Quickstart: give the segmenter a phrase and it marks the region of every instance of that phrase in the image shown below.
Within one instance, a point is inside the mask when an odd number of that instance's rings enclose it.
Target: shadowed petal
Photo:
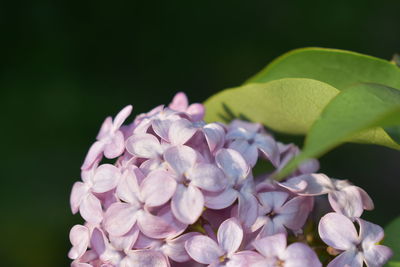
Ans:
[[[336,249],[343,250],[347,250],[355,248],[355,244],[359,244],[359,239],[354,225],[351,220],[343,215],[336,213],[329,213],[322,217],[319,223],[319,227],[318,231],[321,238],[325,243],[332,247]]]
[[[177,262],[185,262],[190,260],[191,259],[187,252],[185,248],[185,242],[189,239],[195,236],[199,235],[199,233],[194,232],[190,232],[185,234],[184,234],[174,239],[166,241],[166,245],[164,245],[162,249],[163,253],[173,260]]]
[[[187,108],[186,112],[191,115],[191,119],[194,121],[199,121],[203,119],[204,117],[205,112],[205,108],[204,105],[197,103],[193,103]]]
[[[238,217],[240,221],[241,221],[246,228],[250,228],[254,223],[256,220],[258,216],[258,202],[256,198],[253,194],[244,192],[246,193],[240,193],[239,195],[238,208]]]
[[[185,112],[188,106],[188,99],[185,93],[181,92],[178,92],[174,97],[172,101],[169,105],[168,107],[171,109],[178,111]]]
[[[253,144],[249,145],[248,141],[243,139],[239,139],[234,141],[229,145],[229,148],[233,149],[239,152],[245,159],[249,165],[253,167],[256,163],[258,158],[258,150],[257,146]]]
[[[254,141],[256,146],[260,149],[260,150],[271,162],[275,167],[279,166],[280,155],[279,152],[278,146],[275,140],[270,136],[262,134],[257,134]]]
[[[98,193],[103,193],[111,190],[115,188],[116,187],[120,177],[120,173],[118,168],[113,165],[109,164],[105,164],[101,165],[97,168],[93,177],[93,182],[92,191]]]
[[[384,230],[378,225],[369,222],[359,218],[357,218],[357,221],[360,226],[360,232],[359,236],[362,241],[363,245],[367,246],[374,245],[374,244],[379,242],[383,239],[384,235]]]
[[[269,236],[259,239],[257,239],[252,243],[255,249],[260,253],[267,258],[279,257],[283,256],[285,251],[287,242],[286,239],[286,235],[284,234],[277,234],[275,235]]]
[[[186,250],[190,256],[192,258],[196,261],[203,264],[211,264],[218,261],[220,256],[224,255],[224,251],[220,248],[216,242],[210,238],[202,235],[197,235],[186,241],[185,246]]]
[[[200,216],[202,212],[204,203],[204,198],[200,190],[196,187],[189,185],[187,188],[183,185],[179,184],[174,195],[172,199],[171,205],[172,211],[175,217],[180,221],[187,224],[191,224],[195,222]]]
[[[366,210],[373,210],[374,208],[374,204],[372,200],[369,196],[367,192],[361,188],[359,187],[357,187],[358,190],[362,199],[363,207]]]
[[[171,175],[171,174],[165,171],[162,170],[158,171],[154,171],[149,174],[143,181],[140,186],[143,199],[147,206],[151,207],[160,206],[164,204],[171,198],[174,193],[176,189],[177,184],[175,180]]]
[[[105,214],[104,221],[104,227],[108,233],[114,236],[121,236],[126,234],[132,228],[136,221],[137,217],[138,207],[127,203],[113,203],[108,209]]]
[[[70,202],[72,213],[75,214],[77,213],[82,202],[82,201],[86,196],[89,190],[89,188],[85,183],[79,182],[75,182],[72,188],[70,199]]]
[[[146,211],[140,210],[138,216],[138,225],[141,231],[147,236],[151,238],[161,239],[176,235],[176,229],[172,223],[171,218],[167,217],[155,216]]]
[[[243,267],[254,266],[255,263],[260,261],[264,259],[261,255],[253,251],[243,251],[235,253],[231,256],[229,261],[226,266],[229,267]],[[266,265],[263,265],[263,267],[266,267]]]
[[[228,256],[232,255],[233,253],[237,251],[240,246],[241,243],[243,238],[243,230],[239,222],[234,218],[230,218],[232,219],[225,220],[220,226],[218,230],[217,235],[218,242],[221,248],[224,249]]]
[[[277,211],[280,214],[275,218],[278,220],[289,229],[296,230],[300,229],[304,224],[312,208],[313,204],[313,198],[309,197],[297,196],[299,197],[295,197],[287,202]]]
[[[217,164],[224,172],[233,183],[241,179],[244,179],[249,173],[250,167],[240,153],[235,150],[231,149],[220,149],[216,154],[215,159]]]
[[[361,196],[357,187],[353,186],[343,187],[340,191],[333,191],[329,193],[328,198],[330,203],[333,210],[346,216],[350,218],[356,217],[360,217],[363,211],[363,205]]]
[[[198,129],[194,127],[193,123],[186,119],[179,119],[181,120],[174,121],[171,125],[169,129],[168,135],[170,143],[176,145],[180,145],[184,144],[196,133]]]
[[[289,179],[285,182],[279,184],[287,189],[300,195],[315,196],[329,193],[333,189],[333,185],[329,177],[323,174],[318,174],[312,173],[314,174],[306,174],[295,177]]]
[[[203,127],[203,131],[208,145],[211,152],[217,151],[219,149],[224,145],[225,139],[225,131],[223,127],[217,123],[211,123],[209,124],[208,124]]]
[[[124,152],[125,148],[125,142],[123,134],[121,131],[117,131],[114,135],[111,140],[111,142],[107,143],[105,147],[104,152],[105,157],[111,159],[115,158],[119,156]]]
[[[116,249],[121,250],[129,250],[132,248],[136,241],[138,237],[140,231],[136,224],[124,235],[122,236],[114,236],[110,235],[109,238],[111,243]]]
[[[203,193],[205,201],[205,206],[211,209],[217,209],[215,210],[223,209],[232,205],[238,196],[239,193],[234,189],[233,189],[229,187],[228,188],[221,192],[207,192]]]
[[[301,267],[305,266],[310,267],[321,267],[322,265],[317,256],[315,252],[308,246],[302,243],[297,242],[290,245],[286,249],[284,257],[281,259],[285,261],[285,267]]]
[[[361,253],[356,250],[350,250],[342,253],[332,260],[327,266],[328,267],[342,267],[346,266],[353,267],[362,267],[363,265],[363,258]]]
[[[258,194],[258,197],[264,209],[262,210],[267,213],[271,211],[272,210],[280,208],[285,202],[288,198],[289,194],[285,192],[274,191],[276,192],[263,192]]]
[[[362,252],[364,252],[364,256],[365,262],[366,262],[368,267],[378,267],[382,266],[392,257],[393,253],[391,249],[385,246],[381,245],[374,245],[374,246],[367,249]]]
[[[226,187],[227,183],[226,177],[220,169],[216,166],[212,164],[202,163],[195,165],[197,166],[190,170],[188,177],[192,182],[192,184],[202,189],[212,192],[216,192],[221,191]]]
[[[136,266],[145,267],[168,267],[170,266],[167,258],[161,252],[152,250],[138,250],[132,251],[132,250],[128,252],[126,257],[121,261],[120,266],[121,267],[138,267]]]
[[[86,170],[90,168],[93,164],[94,162],[99,160],[100,158],[101,160],[102,154],[103,152],[105,147],[105,143],[101,141],[95,141],[97,142],[93,143],[88,152],[86,156],[83,164],[81,167],[82,170]]]

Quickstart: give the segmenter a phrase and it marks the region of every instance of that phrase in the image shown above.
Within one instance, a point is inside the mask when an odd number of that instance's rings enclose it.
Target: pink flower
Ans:
[[[205,109],[203,105],[197,103],[191,104],[189,107],[187,95],[182,92],[178,92],[174,97],[172,101],[169,105],[170,109],[182,112],[186,112],[186,113],[190,114],[193,121],[199,121],[203,119],[205,113]]]
[[[229,126],[228,132],[225,139],[230,140],[229,147],[236,150],[241,153],[248,163],[253,167],[254,167],[258,159],[259,153],[260,152],[268,159],[269,159],[274,166],[279,166],[279,151],[278,146],[276,142],[271,136],[267,134],[262,132],[262,126],[259,124],[251,123],[243,121],[238,120],[234,120]]]
[[[322,266],[316,254],[311,248],[304,244],[299,242],[293,243],[287,247],[287,242],[286,237],[283,233],[270,236],[266,237],[254,241],[253,245],[258,252],[264,256],[264,258],[258,262],[252,265],[252,267],[274,267],[278,266],[283,267],[318,267]]]
[[[125,148],[124,143],[124,137],[123,133],[119,130],[121,126],[125,120],[130,114],[132,110],[132,106],[128,105],[123,109],[119,112],[113,121],[111,117],[107,117],[103,123],[101,127],[100,131],[97,136],[97,141],[91,146],[83,164],[81,168],[82,170],[86,170],[90,168],[95,161],[99,161],[104,153],[104,156],[111,159],[120,156],[123,152]]]
[[[285,192],[275,191],[269,192],[262,192],[257,195],[260,203],[259,210],[259,216],[252,228],[253,231],[260,230],[257,238],[261,238],[279,233],[287,233],[287,228],[295,232],[299,231],[304,224],[312,208],[313,204],[312,198],[309,197],[299,196],[289,199],[289,194]]]
[[[364,261],[368,267],[377,267],[381,266],[392,256],[392,252],[388,247],[377,244],[382,240],[384,235],[383,230],[380,226],[374,224],[358,218],[356,219],[359,226],[359,235],[357,232],[356,228],[351,220],[345,216],[337,213],[329,213],[322,217],[319,224],[319,235],[324,242],[335,249],[342,251],[342,253],[329,263],[327,267],[340,267],[345,266],[358,267],[362,267]]]
[[[307,174],[291,178],[285,182],[279,184],[298,195],[313,196],[328,194],[329,201],[333,210],[350,218],[360,217],[364,209],[371,210],[374,208],[374,204],[368,194],[362,189],[347,182],[349,181],[332,179],[323,174]]]
[[[242,242],[243,236],[243,231],[239,222],[235,219],[231,218],[222,223],[218,230],[216,241],[207,236],[200,235],[193,237],[187,241],[185,246],[188,253],[194,260],[200,263],[215,267],[220,266],[248,266],[258,259],[260,259],[256,252],[248,251],[237,252]]]

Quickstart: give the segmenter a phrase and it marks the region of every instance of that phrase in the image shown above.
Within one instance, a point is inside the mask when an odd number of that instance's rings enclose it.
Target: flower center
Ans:
[[[226,262],[227,258],[226,255],[223,255],[219,257],[219,262],[222,263]]]
[[[276,267],[284,267],[284,261],[279,259],[278,259],[275,264]]]

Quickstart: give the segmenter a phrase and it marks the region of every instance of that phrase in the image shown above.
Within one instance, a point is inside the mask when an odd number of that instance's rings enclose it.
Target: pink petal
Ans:
[[[172,211],[174,215],[177,219],[183,223],[190,224],[194,223],[200,216],[202,212],[204,203],[204,198],[200,190],[196,187],[189,185],[187,188],[183,185],[179,184],[176,190],[175,194],[172,199],[171,205]]]
[[[110,133],[112,129],[113,123],[112,124],[112,119],[109,115],[104,121],[96,138],[97,140],[101,140],[102,139]]]
[[[240,153],[235,150],[231,149],[220,149],[216,154],[215,159],[217,164],[224,172],[230,179],[231,181],[235,182],[241,179],[246,178],[249,173],[250,167]]]
[[[155,133],[164,140],[167,141],[169,141],[169,135],[168,137],[169,129],[170,127],[173,121],[174,120],[168,119],[156,119],[152,121],[152,127]]]
[[[174,145],[180,145],[184,144],[196,133],[198,129],[194,127],[193,123],[188,120],[184,119],[179,119],[181,120],[174,121],[171,125],[168,133],[169,141]]]
[[[288,246],[285,252],[285,256],[281,259],[285,261],[285,267],[300,267],[304,266],[313,267],[322,267],[322,265],[318,258],[316,254],[311,248],[304,244],[299,242],[292,244]]]
[[[259,239],[257,239],[252,243],[255,249],[267,258],[270,258],[283,256],[285,251],[287,242],[286,239],[286,235],[281,233],[275,235],[269,236]]]
[[[146,211],[141,210],[138,216],[138,225],[141,231],[147,236],[151,238],[161,239],[166,238],[172,236],[176,234],[176,229],[172,223],[170,218],[165,217],[155,216]]]
[[[104,221],[104,226],[106,230],[110,235],[117,236],[122,236],[126,234],[133,226],[136,222],[138,210],[139,207],[126,203],[113,203],[107,210],[105,214]]]
[[[93,177],[93,182],[92,191],[96,193],[103,193],[109,191],[113,189],[117,186],[120,176],[120,173],[118,168],[113,165],[109,164],[105,164],[101,165],[97,168]]]
[[[343,250],[347,250],[352,249],[356,246],[354,245],[359,243],[359,239],[354,225],[351,220],[343,215],[336,213],[329,213],[324,216],[320,219],[318,231],[321,238],[325,243],[332,247],[336,249]]]
[[[372,200],[366,191],[359,187],[357,187],[358,190],[362,199],[363,207],[366,210],[373,210],[374,208],[374,204]]]
[[[105,145],[104,154],[105,157],[111,159],[115,158],[119,156],[124,152],[125,148],[125,142],[123,134],[121,131],[117,131],[113,136],[110,141],[110,142]]]
[[[91,247],[99,256],[106,252],[106,241],[103,232],[96,227],[93,231],[92,234],[90,242],[91,246]]]
[[[143,158],[152,158],[157,157],[162,153],[162,149],[159,141],[154,135],[150,134],[135,134],[128,138],[126,142],[126,148],[129,153],[135,156]]]
[[[138,227],[136,226],[138,225],[134,225],[129,231],[129,232],[122,236],[114,236],[110,235],[109,238],[112,245],[118,250],[131,250],[136,241],[140,232]]]
[[[232,188],[228,187],[228,188],[221,192],[205,192],[203,193],[205,201],[205,206],[211,209],[217,209],[215,210],[223,209],[228,207],[234,203],[238,196],[238,192]]]
[[[114,118],[113,125],[114,130],[118,130],[129,115],[131,114],[132,110],[132,105],[129,105],[125,107],[116,115],[116,117]]]
[[[199,121],[203,119],[205,114],[205,109],[204,105],[197,103],[193,103],[195,104],[191,104],[187,109],[186,112],[191,115],[192,120],[195,121]]]
[[[196,165],[188,174],[188,178],[190,179],[192,184],[202,189],[212,192],[216,192],[221,191],[226,187],[227,183],[226,177],[220,169],[216,166],[212,164],[201,163]]]
[[[364,259],[367,264],[368,267],[379,267],[384,265],[393,255],[393,253],[391,249],[385,246],[381,245],[375,245],[367,249],[364,249]]]
[[[256,220],[258,216],[258,202],[256,198],[253,194],[249,193],[241,193],[240,195],[239,193],[238,210],[238,217],[243,224],[246,228],[250,228],[254,223]]]
[[[191,148],[187,146],[181,145],[179,146],[174,146],[167,149],[164,154],[164,158],[167,162],[174,170],[177,174],[178,175],[182,175],[188,170],[193,167],[196,161],[197,157],[196,152]]]
[[[166,203],[172,196],[175,192],[177,184],[175,180],[171,175],[171,174],[166,171],[162,170],[157,170],[150,173],[143,181],[140,186],[140,188],[143,199],[147,206],[151,207],[160,206]]]
[[[77,213],[82,202],[82,201],[86,196],[89,190],[89,188],[85,183],[79,182],[75,182],[72,189],[70,198],[70,202],[72,213],[75,214]]]
[[[332,190],[333,186],[332,182],[329,177],[323,174],[316,174],[306,174],[295,177],[289,179],[285,182],[279,184],[287,189],[300,195],[315,196],[329,193]]]
[[[233,254],[230,258],[229,265],[227,266],[244,267],[250,266],[252,267],[258,262],[264,259],[261,255],[256,252],[252,251],[243,251]],[[265,267],[265,265],[262,266]]]
[[[124,172],[121,177],[117,187],[116,194],[121,200],[130,203],[139,205],[138,204],[138,199],[140,196],[140,191],[138,183],[138,180],[137,176],[141,176],[141,175],[140,171],[135,168],[129,168],[124,171]]]
[[[239,222],[234,217],[223,222],[220,226],[218,230],[217,235],[218,242],[221,248],[224,249],[228,256],[232,255],[232,254],[238,250],[240,246],[243,239],[243,230]]]
[[[82,200],[79,211],[81,215],[86,221],[90,223],[97,224],[101,222],[103,218],[103,213],[101,205],[100,200],[93,195],[93,194],[90,193],[86,195],[86,197]]]
[[[171,109],[178,111],[185,112],[188,106],[188,99],[185,93],[181,92],[178,92],[174,97],[172,101],[169,105],[168,107]]]
[[[200,234],[196,232],[190,232],[185,234],[184,234],[174,239],[166,241],[166,245],[164,245],[162,249],[163,253],[173,260],[173,261],[180,262],[185,262],[190,260],[191,259],[187,252],[185,248],[185,242],[191,238]]]
[[[147,250],[138,250],[134,251],[130,251],[128,252],[126,257],[121,261],[120,266],[121,267],[139,267],[137,266],[144,267],[169,267],[169,263],[167,258],[160,252],[159,251]]]
[[[253,144],[249,145],[248,141],[243,139],[239,139],[232,142],[229,146],[229,148],[233,149],[239,152],[244,158],[250,166],[254,167],[257,161],[258,157],[258,150],[257,146]]]
[[[356,250],[350,250],[342,253],[332,260],[327,266],[328,267],[342,267],[346,266],[353,267],[362,267],[363,265],[363,260],[362,253],[361,253]]]
[[[69,259],[76,259],[82,256],[86,251],[89,244],[90,236],[90,232],[88,228],[84,226],[80,225],[75,225],[71,230],[69,235],[70,241],[73,247],[71,249],[68,254]]]
[[[104,142],[100,141],[95,141],[97,142],[93,143],[88,152],[86,156],[83,164],[81,167],[82,170],[86,170],[90,168],[93,164],[95,161],[99,161],[101,158],[106,145]]]
[[[224,251],[220,248],[216,242],[207,236],[197,235],[186,241],[185,246],[186,250],[190,256],[192,258],[196,261],[203,264],[211,264],[219,261],[220,256],[224,255]]]
[[[203,131],[208,145],[211,152],[217,151],[218,149],[222,148],[225,142],[225,131],[223,127],[217,123],[211,123],[209,124],[208,124],[203,127]]]
[[[346,216],[350,218],[356,217],[360,217],[363,212],[363,205],[361,196],[357,187],[353,186],[343,187],[340,191],[333,191],[328,194],[329,203],[330,203],[333,210]]]

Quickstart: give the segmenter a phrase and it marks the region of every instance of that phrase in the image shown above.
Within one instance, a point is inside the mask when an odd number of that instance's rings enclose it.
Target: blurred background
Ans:
[[[54,1],[46,0],[24,1],[18,0],[0,2],[1,51],[0,70],[1,152],[1,183],[0,252],[1,266],[39,266],[43,267],[68,266],[67,252],[70,247],[68,236],[71,226],[82,221],[79,215],[72,216],[69,205],[69,197],[72,184],[80,178],[80,166],[105,117],[116,113],[127,104],[133,104],[135,115],[162,103],[168,103],[177,91],[185,91],[192,102],[201,102],[214,93],[225,88],[237,86],[276,57],[291,49],[310,46],[330,47],[351,50],[387,59],[400,50],[400,1],[237,1],[125,1]],[[364,218],[383,225],[400,213],[398,192],[400,187],[400,152],[373,146],[345,145],[323,157],[321,161],[323,171],[334,177],[349,179],[369,192],[376,205],[376,211],[364,213]],[[285,140],[301,142],[301,138],[281,137]]]

